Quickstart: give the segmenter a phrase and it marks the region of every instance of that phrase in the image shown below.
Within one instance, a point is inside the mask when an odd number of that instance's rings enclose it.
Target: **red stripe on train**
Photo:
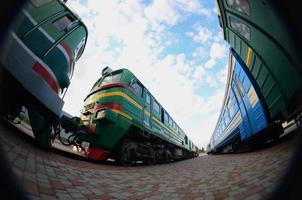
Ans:
[[[33,67],[33,70],[42,77],[55,92],[58,93],[59,90],[58,85],[56,81],[53,77],[43,65],[37,62],[36,61]]]
[[[132,93],[136,95],[136,93],[134,89],[128,86],[123,83],[113,83],[111,84],[107,84],[100,87],[94,90],[93,93],[97,92],[98,91],[111,88],[116,87],[122,87],[128,90]]]
[[[69,57],[70,63],[73,61],[73,55],[70,49],[66,43],[62,41],[61,43],[60,41],[60,44],[65,50]]]
[[[121,111],[122,110],[122,106],[119,104],[105,103],[101,103],[103,104],[99,104],[95,106],[95,110],[99,110],[103,108],[113,109]]]
[[[69,58],[70,70],[71,70],[72,65],[73,61],[74,63],[73,54],[67,44],[63,41],[61,42],[60,43],[60,44],[65,50]]]

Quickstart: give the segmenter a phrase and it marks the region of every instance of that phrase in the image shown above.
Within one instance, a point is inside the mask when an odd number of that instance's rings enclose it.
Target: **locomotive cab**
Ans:
[[[31,125],[36,140],[42,147],[51,147],[51,138],[52,127],[56,122],[61,114],[64,103],[62,98],[69,85],[73,74],[75,63],[81,56],[85,47],[87,38],[87,28],[77,15],[68,8],[65,3],[59,0],[53,0],[51,1],[29,1],[22,7],[9,28],[6,36],[1,44],[0,57],[1,70],[3,74],[1,79],[0,90],[1,95],[0,110],[2,115],[8,116],[12,119],[19,115],[22,106],[26,107],[28,111]]]

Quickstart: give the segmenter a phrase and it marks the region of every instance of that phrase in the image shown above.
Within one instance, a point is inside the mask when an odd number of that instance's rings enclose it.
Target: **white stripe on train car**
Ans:
[[[45,63],[29,49],[19,38],[12,30],[11,32],[12,36],[20,45],[34,60],[42,65],[45,70],[47,70],[47,71],[54,80],[57,85],[58,88],[60,88],[58,82],[58,81],[55,75],[51,69],[50,69],[46,63]]]

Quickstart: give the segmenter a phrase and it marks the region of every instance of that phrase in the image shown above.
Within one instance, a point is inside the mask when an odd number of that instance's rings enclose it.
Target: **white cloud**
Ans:
[[[214,42],[211,46],[210,51],[209,57],[211,57],[204,63],[204,67],[207,69],[212,69],[216,64],[218,59],[226,58],[228,54],[227,53],[227,48],[225,44],[218,43]],[[205,52],[204,48],[200,49],[199,49],[193,53],[193,56],[198,54],[200,52]]]
[[[216,43],[216,42],[212,44],[210,52],[210,57],[215,59],[216,58],[221,58],[226,57],[227,53],[227,48],[225,44]]]
[[[146,16],[147,19],[150,20],[154,27],[155,26],[157,29],[163,23],[167,25],[175,25],[181,16],[180,15],[175,8],[175,6],[174,1],[170,0],[163,1],[161,0],[155,0],[151,5],[145,8],[144,12]]]
[[[211,31],[205,27],[201,26],[199,26],[197,27],[195,32],[186,32],[186,35],[190,37],[196,42],[204,43],[205,42],[211,39],[213,36]]]
[[[210,11],[202,7],[199,1],[190,1],[180,0],[176,1],[168,0],[167,1],[157,0],[146,6],[138,0],[118,1],[106,1],[92,0],[88,1],[86,5],[81,5],[79,0],[69,0],[69,2],[76,11],[82,18],[89,30],[88,43],[84,53],[80,60],[76,65],[74,77],[65,98],[66,104],[64,109],[74,115],[78,115],[83,103],[85,96],[87,95],[93,84],[100,76],[102,67],[108,65],[114,69],[125,67],[130,69],[142,82],[165,108],[196,144],[200,143],[200,138],[209,138],[211,123],[215,124],[214,119],[220,109],[216,106],[222,102],[221,90],[215,91],[213,95],[209,97],[202,97],[197,94],[195,90],[197,85],[202,83],[211,86],[217,86],[217,81],[211,76],[206,74],[205,68],[210,69],[216,64],[216,59],[221,58],[222,51],[217,50],[217,46],[212,46],[210,53],[213,58],[208,64],[196,66],[195,62],[190,60],[182,53],[175,55],[168,55],[162,58],[157,57],[159,53],[172,42],[176,43],[175,38],[171,37],[167,31],[167,27],[173,26],[185,18],[187,14],[192,13],[205,16],[209,16]],[[200,42],[204,42],[211,39],[213,35],[210,30],[204,27],[199,27],[194,31],[188,31],[187,35]],[[112,40],[117,41],[118,45],[114,47],[110,44]],[[200,131],[202,126],[205,132],[200,135]],[[202,54],[202,48],[195,55]],[[191,125],[192,120],[197,122]]]
[[[226,83],[227,80],[228,66],[227,64],[224,69],[223,67],[223,69],[219,71],[217,75],[218,75],[218,79],[217,77],[218,81],[220,81],[222,83]]]
[[[196,1],[180,0],[176,0],[177,4],[179,8],[191,13],[193,13],[201,15],[208,17],[210,17],[210,9],[207,9],[202,6],[200,1]]]
[[[202,67],[198,67],[194,72],[193,76],[193,80],[196,81],[197,81],[201,80],[204,75],[205,71]]]
[[[216,59],[214,58],[212,58],[208,60],[205,64],[205,68],[207,69],[211,69],[216,63]]]
[[[193,52],[192,56],[195,58],[204,58],[208,56],[208,52],[206,51],[205,47],[201,46],[203,47],[199,47]]]

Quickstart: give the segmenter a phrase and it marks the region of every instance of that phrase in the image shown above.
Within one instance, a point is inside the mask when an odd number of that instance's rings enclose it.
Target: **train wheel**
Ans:
[[[284,132],[284,130],[281,124],[282,123],[275,123],[270,131],[272,132],[272,139],[276,141],[278,141],[280,139],[280,135]]]
[[[149,154],[150,157],[145,159],[144,162],[145,163],[148,165],[152,165],[156,163],[156,154],[153,148],[151,148],[150,151],[150,156]]]
[[[165,163],[172,161],[173,159],[171,151],[168,149],[166,149],[163,155],[165,157],[163,159]]]
[[[117,163],[124,166],[128,166],[132,165],[132,156],[135,144],[130,140],[124,140],[120,146],[117,157]]]
[[[295,121],[298,128],[301,128],[302,126],[302,113],[300,113],[295,117]]]
[[[52,127],[50,121],[43,116],[43,115],[36,111],[32,110],[29,109],[28,112],[30,121],[32,128],[33,133],[36,141],[41,147],[47,148],[51,147],[51,137]]]

